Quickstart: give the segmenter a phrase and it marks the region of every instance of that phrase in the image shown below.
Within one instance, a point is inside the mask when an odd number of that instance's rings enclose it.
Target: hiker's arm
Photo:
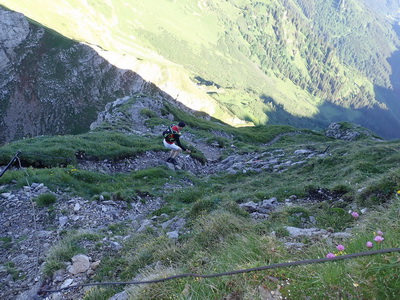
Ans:
[[[174,135],[174,136],[176,144],[184,151],[188,150],[181,144],[180,140],[180,136],[177,134]]]

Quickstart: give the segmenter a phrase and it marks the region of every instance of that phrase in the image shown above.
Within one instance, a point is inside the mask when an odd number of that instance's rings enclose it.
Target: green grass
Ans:
[[[16,182],[15,189],[26,185],[27,177],[30,182],[44,182],[51,190],[55,192],[59,189],[67,190],[71,193],[92,199],[97,198],[101,195],[105,195],[109,198],[130,202],[137,196],[158,196],[164,193],[163,185],[171,181],[171,176],[177,174],[165,167],[137,171],[127,174],[117,174],[113,175],[103,174],[91,171],[81,170],[70,166],[66,168],[37,169],[29,168],[23,171],[8,171],[4,176],[0,178],[0,183],[5,183]],[[186,177],[183,173],[178,178]]]
[[[286,293],[296,296],[292,299],[301,299],[306,296],[310,296],[316,299],[334,299],[345,295],[349,299],[365,298],[384,299],[396,299],[396,294],[400,286],[400,281],[396,274],[400,271],[398,263],[399,253],[390,253],[344,261],[324,264],[323,266],[313,265],[297,268],[287,275],[291,278],[291,285],[285,288]],[[374,243],[373,250],[399,247],[398,237],[400,232],[399,222],[393,218],[399,207],[398,198],[394,198],[389,207],[371,213],[358,223],[353,232],[353,237],[344,243],[346,254],[367,251],[366,242],[372,241],[378,230],[384,231],[384,241],[380,244]],[[330,247],[322,244],[312,246],[307,253],[306,258],[325,256],[329,252],[338,253],[334,246]]]
[[[276,282],[269,280],[271,276],[281,283],[280,293],[291,299],[303,299],[308,296],[317,299],[335,299],[345,296],[349,299],[367,298],[386,299],[396,299],[397,293],[400,283],[398,276],[399,268],[398,262],[399,256],[397,252],[342,261],[276,269],[208,279],[184,278],[151,285],[146,285],[128,288],[128,293],[136,299],[163,299],[178,298],[204,299],[223,298],[230,294],[239,294],[246,299],[261,299],[258,287],[262,284],[266,289],[274,290],[278,288]],[[283,262],[324,257],[329,251],[341,255],[334,245],[330,246],[323,242],[313,242],[300,253],[289,253],[280,241],[267,235],[257,233],[254,223],[225,213],[217,213],[199,218],[194,228],[195,234],[177,245],[166,239],[158,238],[153,242],[147,242],[142,250],[146,252],[136,256],[162,262],[162,266],[157,269],[147,268],[140,271],[144,279],[157,278],[188,272],[207,274],[250,268]],[[381,244],[374,243],[374,250],[385,248],[399,247],[398,239],[400,228],[398,220],[394,222],[390,221],[398,213],[399,205],[398,199],[394,198],[392,203],[388,208],[377,211],[358,221],[351,239],[341,242],[345,247],[344,254],[368,251],[365,245],[368,240],[372,242],[377,230],[383,230],[385,239]],[[136,264],[135,270],[139,271]]]
[[[2,151],[0,154],[0,163],[5,164],[14,156],[17,151],[21,151],[19,157],[24,165],[32,165],[42,167],[55,167],[60,166],[75,165],[77,162],[75,155],[76,151],[81,151],[85,153],[84,159],[101,160],[105,159],[116,160],[134,156],[143,152],[153,150],[165,150],[161,146],[152,139],[135,135],[128,135],[117,132],[100,131],[77,135],[53,136],[48,136],[25,139],[8,144],[2,147]]]
[[[56,201],[57,200],[55,195],[49,193],[45,193],[38,196],[38,197],[34,199],[39,207],[43,207],[50,206],[50,205],[55,203]]]
[[[11,275],[13,280],[19,280],[24,279],[26,275],[21,272],[22,271],[18,269],[13,262],[9,261],[11,262],[6,262],[3,264],[3,268],[4,266],[6,272]]]
[[[87,300],[107,300],[109,299],[116,294],[122,291],[122,288],[116,289],[118,288],[105,288],[93,287],[93,288],[86,292],[84,298],[82,299]]]
[[[51,277],[55,271],[65,268],[67,262],[70,262],[72,257],[78,254],[86,254],[87,252],[83,244],[84,241],[99,241],[101,238],[101,236],[93,233],[87,232],[71,232],[64,236],[63,239],[54,246],[52,248],[47,256],[43,271],[46,276]]]
[[[285,237],[284,225],[299,226],[301,217],[312,215],[317,219],[317,227],[339,231],[355,225],[352,239],[342,242],[346,248],[346,253],[365,251],[365,243],[374,238],[374,231],[381,230],[385,232],[385,242],[374,247],[398,247],[399,226],[398,221],[392,222],[398,212],[398,198],[393,198],[397,177],[393,176],[389,184],[390,188],[383,200],[388,206],[384,209],[362,215],[360,220],[354,222],[345,208],[333,207],[323,202],[318,206],[302,208],[292,207],[262,224],[254,224],[246,214],[240,215],[236,202],[248,201],[252,196],[255,201],[272,196],[278,196],[281,200],[293,194],[305,196],[319,186],[327,186],[324,177],[330,178],[330,191],[345,195],[353,193],[351,181],[352,174],[332,182],[331,172],[341,172],[343,168],[358,164],[350,161],[364,150],[361,144],[352,145],[336,143],[332,154],[334,163],[325,163],[318,157],[309,164],[328,164],[318,168],[293,168],[294,172],[278,174],[264,174],[263,178],[246,174],[213,176],[205,182],[199,181],[191,188],[166,197],[167,203],[163,210],[169,213],[180,214],[185,211],[191,219],[191,233],[180,237],[177,242],[150,232],[137,236],[126,242],[118,258],[104,259],[97,275],[96,280],[130,280],[139,274],[147,278],[151,278],[189,272],[207,274],[260,266],[274,263],[312,258],[324,257],[328,252],[337,252],[334,246],[319,242],[314,244],[309,240],[302,240],[308,245],[301,254],[288,252],[279,240],[268,235],[274,229],[277,237]],[[280,269],[212,279],[198,279],[188,278],[128,289],[134,299],[164,299],[184,297],[193,299],[222,298],[230,294],[237,294],[249,299],[259,299],[259,284],[274,291],[277,287],[276,283],[269,280],[269,275],[284,283],[280,291],[283,295],[292,299],[302,299],[308,296],[318,299],[333,299],[345,296],[349,298],[370,297],[394,299],[399,282],[396,278],[399,270],[396,253],[364,258],[360,258],[349,261]],[[365,191],[379,189],[379,185],[375,184],[376,179],[362,176],[368,169],[358,170],[357,180],[364,178],[363,184],[372,186]],[[385,172],[393,168],[392,161],[386,157],[378,160],[374,157],[376,165]],[[150,170],[134,176],[139,180],[151,175]],[[314,179],[305,186],[302,179],[311,175]],[[156,261],[161,262],[161,269],[148,267]],[[120,275],[114,278],[114,268],[122,268]],[[343,160],[335,159],[335,155],[342,154],[347,153]],[[366,152],[361,158],[368,160]],[[112,294],[112,290],[107,290],[107,295]],[[247,191],[244,195],[238,191]],[[121,230],[114,226],[113,230]]]
[[[197,135],[207,137],[205,138],[212,139],[216,137],[211,131],[220,131],[233,136],[235,140],[249,144],[256,143],[266,143],[270,141],[275,137],[280,134],[288,133],[297,131],[298,129],[290,126],[280,125],[259,126],[251,127],[240,127],[238,128],[230,126],[217,122],[211,122],[188,114],[170,105],[166,105],[167,110],[174,115],[175,121],[183,120],[189,127],[184,129],[197,134]],[[315,135],[319,135],[316,132]]]
[[[12,242],[12,238],[10,237],[0,237],[0,248],[3,249],[9,249],[11,248],[13,244]]]

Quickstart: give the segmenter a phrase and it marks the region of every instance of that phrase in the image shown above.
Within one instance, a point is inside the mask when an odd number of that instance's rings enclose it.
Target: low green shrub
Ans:
[[[153,111],[147,108],[144,108],[140,110],[140,114],[145,116],[149,118],[154,118],[158,117],[156,113]]]
[[[45,207],[50,206],[50,205],[55,203],[57,199],[56,196],[50,193],[40,194],[37,198],[35,198],[36,203],[38,206],[39,207]]]
[[[193,219],[203,214],[209,213],[215,206],[215,204],[213,200],[207,199],[199,199],[194,203],[189,212],[189,216]]]
[[[0,237],[0,249],[10,249],[12,246],[12,238],[10,237]]]
[[[369,207],[378,206],[383,204],[389,201],[396,193],[400,188],[400,173],[393,173],[389,175],[382,178],[376,182],[374,182],[368,186],[363,190],[356,196],[356,200],[359,205],[365,207]]]
[[[7,273],[11,275],[14,281],[16,280],[23,279],[25,276],[16,266],[13,262],[9,261],[10,262],[6,262],[2,265],[4,266]]]
[[[381,171],[373,162],[360,162],[355,165],[355,169],[364,173],[373,174],[382,173],[382,169]]]
[[[186,204],[195,202],[202,198],[205,194],[205,191],[196,187],[192,187],[190,188],[189,188],[177,191],[177,192],[166,195],[165,198],[168,202],[174,201],[178,201]]]
[[[119,276],[124,279],[131,280],[136,272],[133,273],[128,276],[124,276],[124,272],[129,266],[129,262],[127,258],[122,256],[117,253],[113,253],[101,259],[101,263],[96,271],[95,280],[98,281],[106,281],[111,280],[116,277],[115,271],[119,269]]]
[[[305,219],[307,222],[310,215],[309,211],[305,208],[301,207],[291,207],[287,209],[286,208],[287,220],[288,225],[296,227],[302,227],[305,222]]]
[[[236,233],[240,233],[249,230],[248,223],[242,218],[234,215],[225,211],[218,210],[208,214],[204,214],[200,216],[195,220],[194,229],[195,234],[192,241],[197,244],[202,248],[205,249],[213,248],[231,235],[235,235]]]
[[[93,287],[93,288],[86,292],[83,298],[83,300],[107,300],[111,298],[118,293],[122,291],[122,288],[102,287]]]
[[[72,176],[72,177],[80,181],[92,184],[98,184],[105,181],[109,179],[109,176],[101,173],[90,171],[73,169],[69,172]]]
[[[243,217],[248,217],[249,215],[249,213],[243,209],[239,207],[237,203],[234,201],[228,201],[222,204],[225,210],[238,216]]]
[[[276,237],[280,238],[284,237],[288,237],[289,235],[289,233],[285,226],[280,226],[275,229],[275,233]]]
[[[193,159],[198,161],[203,165],[205,165],[207,163],[207,159],[203,153],[199,150],[194,148],[195,147],[190,146],[189,148],[191,151],[190,155]]]
[[[333,192],[342,195],[347,193],[352,192],[353,188],[351,186],[343,184],[337,184],[330,190]]]
[[[111,194],[111,199],[115,201],[119,201],[132,202],[135,196],[137,195],[135,191],[131,189],[122,189],[117,191],[116,191]]]
[[[155,237],[155,235],[148,231],[144,231],[144,233],[140,235],[135,235],[131,238],[135,240],[129,240],[124,249],[132,249],[132,245],[135,250],[134,254],[126,254],[126,261],[123,267],[122,266],[121,279],[128,280],[132,278],[137,274],[140,269],[145,267],[154,261],[163,260],[168,260],[163,251],[170,247],[174,243],[170,239],[165,236],[161,236]],[[111,260],[108,264],[114,265]],[[139,245],[138,249],[134,246]],[[140,244],[138,244],[139,240]]]
[[[342,231],[351,226],[353,222],[353,218],[345,209],[338,207],[333,207],[325,203],[320,204],[322,205],[315,205],[313,211],[313,215],[316,219],[317,223],[316,225],[320,228],[328,229],[332,229],[336,231]]]

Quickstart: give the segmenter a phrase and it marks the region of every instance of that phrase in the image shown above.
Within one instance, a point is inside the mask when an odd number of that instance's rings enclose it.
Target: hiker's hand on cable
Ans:
[[[186,152],[191,153],[191,150],[190,149],[186,149]]]

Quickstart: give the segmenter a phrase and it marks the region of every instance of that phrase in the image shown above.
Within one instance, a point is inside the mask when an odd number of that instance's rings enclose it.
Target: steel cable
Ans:
[[[88,283],[86,284],[78,284],[58,289],[51,290],[47,289],[43,289],[38,292],[43,293],[49,293],[60,292],[64,290],[81,287],[93,286],[114,285],[130,285],[149,284],[158,283],[166,281],[175,279],[188,277],[203,278],[210,278],[233,275],[264,270],[287,267],[310,264],[331,262],[359,257],[385,253],[400,252],[400,248],[391,248],[387,249],[383,249],[372,251],[362,252],[345,255],[338,256],[331,258],[327,258],[311,259],[291,262],[279,263],[263,266],[253,268],[243,269],[219,273],[205,275],[193,273],[187,273],[176,275],[170,276],[163,278],[151,280],[139,281],[117,282]]]

